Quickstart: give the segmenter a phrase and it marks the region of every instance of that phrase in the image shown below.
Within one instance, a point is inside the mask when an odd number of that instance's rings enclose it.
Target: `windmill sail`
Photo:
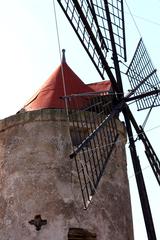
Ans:
[[[111,82],[114,93],[114,99],[111,99],[111,104],[108,104],[108,97],[106,93],[93,96],[85,94],[68,96],[69,115],[72,134],[71,135],[72,139],[76,139],[71,157],[75,158],[79,180],[80,184],[85,208],[87,208],[89,202],[94,194],[116,142],[118,135],[115,118],[119,112],[123,113],[125,119],[126,127],[130,143],[130,150],[134,169],[146,227],[148,239],[156,240],[156,236],[153,221],[146,189],[141,167],[133,137],[132,126],[141,134],[143,142],[146,148],[146,154],[159,181],[159,161],[154,154],[153,150],[145,134],[142,133],[135,120],[126,103],[134,98],[136,99],[138,110],[140,110],[160,105],[159,94],[159,80],[142,40],[140,41],[135,54],[127,72],[128,77],[131,84],[132,90],[125,98],[124,94],[119,63],[119,57],[126,61],[125,31],[124,26],[123,0],[57,0],[86,51],[103,80],[108,77]],[[113,61],[115,73],[114,76],[111,70],[111,66],[107,65],[110,53]],[[131,98],[134,93],[135,96]],[[115,105],[113,108],[113,102]]]
[[[113,39],[111,39],[108,22],[107,15],[109,14],[114,36],[114,42],[116,49],[117,54],[123,59],[126,60],[126,53],[125,38],[124,25],[123,0],[114,1],[96,0],[81,0],[76,1],[72,0],[58,0],[60,5],[81,42],[95,66],[102,78],[102,79],[106,79],[106,73],[110,78],[110,70],[106,61],[107,56],[109,51],[113,51],[113,47],[111,43]]]
[[[69,111],[70,129],[71,137],[73,145],[73,153],[69,156],[75,159],[77,171],[81,188],[82,195],[85,209],[87,208],[93,196],[96,191],[98,184],[102,176],[107,163],[110,156],[115,145],[118,135],[115,118],[118,110],[114,111],[112,109],[112,102],[107,92],[96,92],[98,93],[84,94],[79,94],[67,96]]]
[[[140,39],[136,50],[133,58],[129,67],[127,71],[127,75],[129,79],[132,90],[136,89],[136,91],[134,91],[134,95],[136,96],[144,94],[152,91],[155,90],[159,90],[160,86],[160,82],[155,69],[152,63],[145,46],[142,39]],[[158,91],[157,92],[155,91],[155,94],[149,96],[149,95],[140,99],[136,100],[136,102],[138,110],[141,110],[146,109],[152,107],[159,106],[160,104],[160,95],[158,95]]]

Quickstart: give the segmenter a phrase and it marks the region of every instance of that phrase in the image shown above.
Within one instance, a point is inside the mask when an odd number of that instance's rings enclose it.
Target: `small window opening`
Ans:
[[[82,142],[88,135],[88,131],[85,129],[80,129],[72,128],[71,127],[70,132],[71,139],[73,146],[78,147]]]
[[[96,240],[96,234],[94,233],[92,233],[85,229],[79,228],[70,228],[68,234],[68,240]]]

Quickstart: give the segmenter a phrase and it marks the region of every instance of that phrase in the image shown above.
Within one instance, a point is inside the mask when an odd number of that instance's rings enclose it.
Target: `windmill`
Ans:
[[[109,160],[110,156],[118,137],[116,126],[116,119],[120,113],[123,113],[130,146],[130,151],[134,169],[138,190],[143,213],[148,239],[152,240],[156,239],[153,221],[147,194],[139,158],[137,152],[133,132],[133,128],[144,145],[146,155],[155,176],[160,185],[160,162],[151,144],[144,131],[143,127],[138,125],[127,103],[135,100],[138,110],[150,109],[160,105],[159,88],[160,83],[152,63],[142,39],[139,42],[132,60],[126,72],[132,89],[127,95],[124,95],[121,72],[120,62],[125,62],[127,57],[126,50],[124,13],[123,6],[123,0],[112,0],[107,1],[103,0],[98,1],[94,0],[57,0],[87,53],[102,79],[110,78],[112,89],[110,92],[106,91],[93,93],[76,94],[64,97],[69,107],[69,118],[74,130],[78,132],[79,136],[79,141],[70,156],[75,159],[84,204],[84,208],[87,208],[93,197],[96,192],[97,187]],[[82,127],[86,129],[85,134],[80,131]],[[110,63],[110,58],[114,62],[112,67]]]

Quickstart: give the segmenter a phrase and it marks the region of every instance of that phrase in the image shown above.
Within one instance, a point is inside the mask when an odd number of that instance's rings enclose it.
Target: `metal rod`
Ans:
[[[160,89],[156,89],[158,90],[154,90],[149,92],[143,93],[139,95],[133,97],[127,98],[129,97],[124,97],[124,101],[127,102],[135,100],[141,99],[145,97],[153,95],[158,94],[160,93]]]

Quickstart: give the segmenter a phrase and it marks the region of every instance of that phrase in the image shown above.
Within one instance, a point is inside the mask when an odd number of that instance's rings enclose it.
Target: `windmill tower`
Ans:
[[[126,134],[124,125],[116,116],[110,121],[109,125],[105,125],[102,132],[98,133],[98,138],[85,145],[86,151],[83,151],[85,158],[74,161],[73,156],[69,157],[71,153],[94,128],[99,125],[101,118],[109,111],[112,106],[112,99],[108,93],[111,89],[110,81],[106,81],[87,85],[83,83],[67,64],[63,55],[62,63],[54,72],[35,95],[27,102],[22,110],[17,114],[0,121],[0,161],[1,165],[0,172],[0,236],[1,240],[6,240],[10,239],[15,240],[40,240],[45,239],[49,240],[84,239],[100,239],[133,240],[133,235],[129,188],[127,176],[126,158],[125,153]],[[69,98],[66,111],[66,101],[60,96],[64,96],[64,83],[66,93],[76,98],[75,102]],[[71,113],[73,121],[68,120],[67,113]],[[80,113],[79,108],[83,109],[87,106],[89,107]],[[90,200],[95,193],[94,202]],[[77,101],[77,93],[81,95]],[[83,200],[82,203],[81,190],[83,194]],[[100,114],[103,107],[103,114]],[[98,188],[94,187],[99,183]],[[104,168],[107,163],[107,169]],[[83,205],[83,201],[85,205],[86,210]],[[97,104],[102,101],[101,105]]]

